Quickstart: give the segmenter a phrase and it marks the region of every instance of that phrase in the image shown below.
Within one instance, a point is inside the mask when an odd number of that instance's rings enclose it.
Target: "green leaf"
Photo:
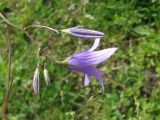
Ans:
[[[142,35],[148,36],[151,35],[152,31],[151,28],[150,28],[147,26],[138,26],[134,28],[134,31],[139,34]]]

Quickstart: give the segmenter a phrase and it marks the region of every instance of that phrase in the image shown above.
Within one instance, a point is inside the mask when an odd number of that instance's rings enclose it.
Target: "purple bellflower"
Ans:
[[[74,27],[75,28],[71,28],[62,30],[62,32],[65,32],[71,35],[71,36],[81,38],[88,39],[92,38],[90,39],[94,38],[92,39],[98,38],[102,38],[104,35],[104,33],[97,31],[85,29]]]
[[[95,67],[96,65],[101,63],[108,59],[117,49],[118,48],[110,48],[97,51],[93,51],[98,47],[100,39],[101,38],[96,38],[98,39],[95,39],[93,46],[88,50],[81,52],[79,52],[73,55],[68,58],[68,61],[70,65],[69,68],[72,70],[81,71],[79,72],[85,73],[85,75],[84,86],[88,86],[90,81],[90,76],[94,76],[98,81],[99,79],[99,81],[101,85],[103,93],[104,91],[104,86],[103,79],[98,69]]]

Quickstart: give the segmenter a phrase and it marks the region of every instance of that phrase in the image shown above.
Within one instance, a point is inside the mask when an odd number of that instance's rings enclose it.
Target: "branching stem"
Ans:
[[[7,37],[8,53],[8,81],[6,94],[4,102],[2,106],[2,108],[3,120],[8,120],[7,113],[6,114],[7,108],[7,106],[10,98],[12,86],[13,80],[11,77],[11,63],[12,65],[11,56],[12,52],[11,48],[12,50],[12,45],[10,35],[10,29],[11,27],[16,28],[20,30],[26,34],[31,41],[34,42],[33,38],[31,36],[26,30],[28,28],[32,27],[45,28],[51,31],[52,32],[59,33],[58,30],[51,28],[47,26],[39,25],[31,25],[25,28],[24,29],[14,24],[9,21],[8,20],[1,12],[0,14],[0,18],[2,18],[2,19],[7,25]],[[46,55],[47,59],[49,59],[55,63],[56,64],[63,65],[67,65],[67,62],[62,61],[58,61],[54,60],[50,57]]]
[[[33,39],[29,34],[29,33],[20,27],[11,23],[11,22],[6,19],[2,13],[0,13],[0,16],[6,24],[10,26],[18,29],[24,32],[33,43],[34,40]]]

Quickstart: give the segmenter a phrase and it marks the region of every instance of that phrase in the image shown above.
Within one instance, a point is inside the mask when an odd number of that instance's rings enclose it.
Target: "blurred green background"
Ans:
[[[101,94],[101,87],[98,82],[93,77],[89,87],[83,87],[84,75],[78,72],[74,72],[69,70],[63,66],[56,65],[49,61],[47,64],[51,79],[51,85],[46,87],[43,76],[43,72],[41,68],[40,78],[41,84],[40,94],[35,96],[32,90],[32,79],[37,62],[36,57],[37,45],[29,40],[23,33],[16,29],[12,29],[11,39],[12,37],[13,53],[12,58],[13,62],[12,69],[14,82],[13,85],[12,94],[8,108],[8,117],[12,120],[160,120],[160,0],[0,0],[0,11],[6,15],[11,22],[21,27],[25,27],[32,24],[39,24],[49,26],[59,30],[76,26],[83,26],[83,28],[92,29],[105,32],[105,36],[102,40],[98,49],[102,49],[112,47],[119,47],[118,51],[106,62],[98,66],[103,76],[105,85],[105,93]],[[82,50],[90,47],[93,41],[89,40],[81,40],[76,38],[72,38],[66,35],[59,34],[55,35],[49,33],[48,30],[31,28],[27,31],[33,36],[36,41],[42,41],[43,45],[47,46],[47,50],[57,59],[62,60],[72,54],[77,50]],[[5,95],[7,79],[7,65],[6,26],[0,18],[0,105],[2,105]],[[41,64],[43,65],[43,60]]]

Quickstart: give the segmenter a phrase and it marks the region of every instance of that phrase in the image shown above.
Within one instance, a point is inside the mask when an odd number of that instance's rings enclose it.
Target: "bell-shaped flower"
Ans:
[[[75,37],[87,39],[89,39],[94,38],[92,39],[98,38],[102,38],[104,35],[104,33],[98,31],[85,29],[74,27],[75,28],[71,28],[62,30],[60,31],[67,33],[72,36]]]
[[[110,48],[97,51],[93,51],[98,47],[99,41],[101,39],[96,39],[92,47],[88,50],[81,52],[77,53],[73,55],[68,58],[68,61],[70,65],[69,68],[73,70],[79,71],[83,73],[85,73],[84,87],[85,86],[87,86],[89,84],[90,80],[90,76],[94,76],[97,80],[99,80],[100,83],[102,88],[102,91],[104,91],[104,86],[103,79],[99,71],[95,66],[96,65],[101,63],[107,60],[117,49],[118,48]]]

